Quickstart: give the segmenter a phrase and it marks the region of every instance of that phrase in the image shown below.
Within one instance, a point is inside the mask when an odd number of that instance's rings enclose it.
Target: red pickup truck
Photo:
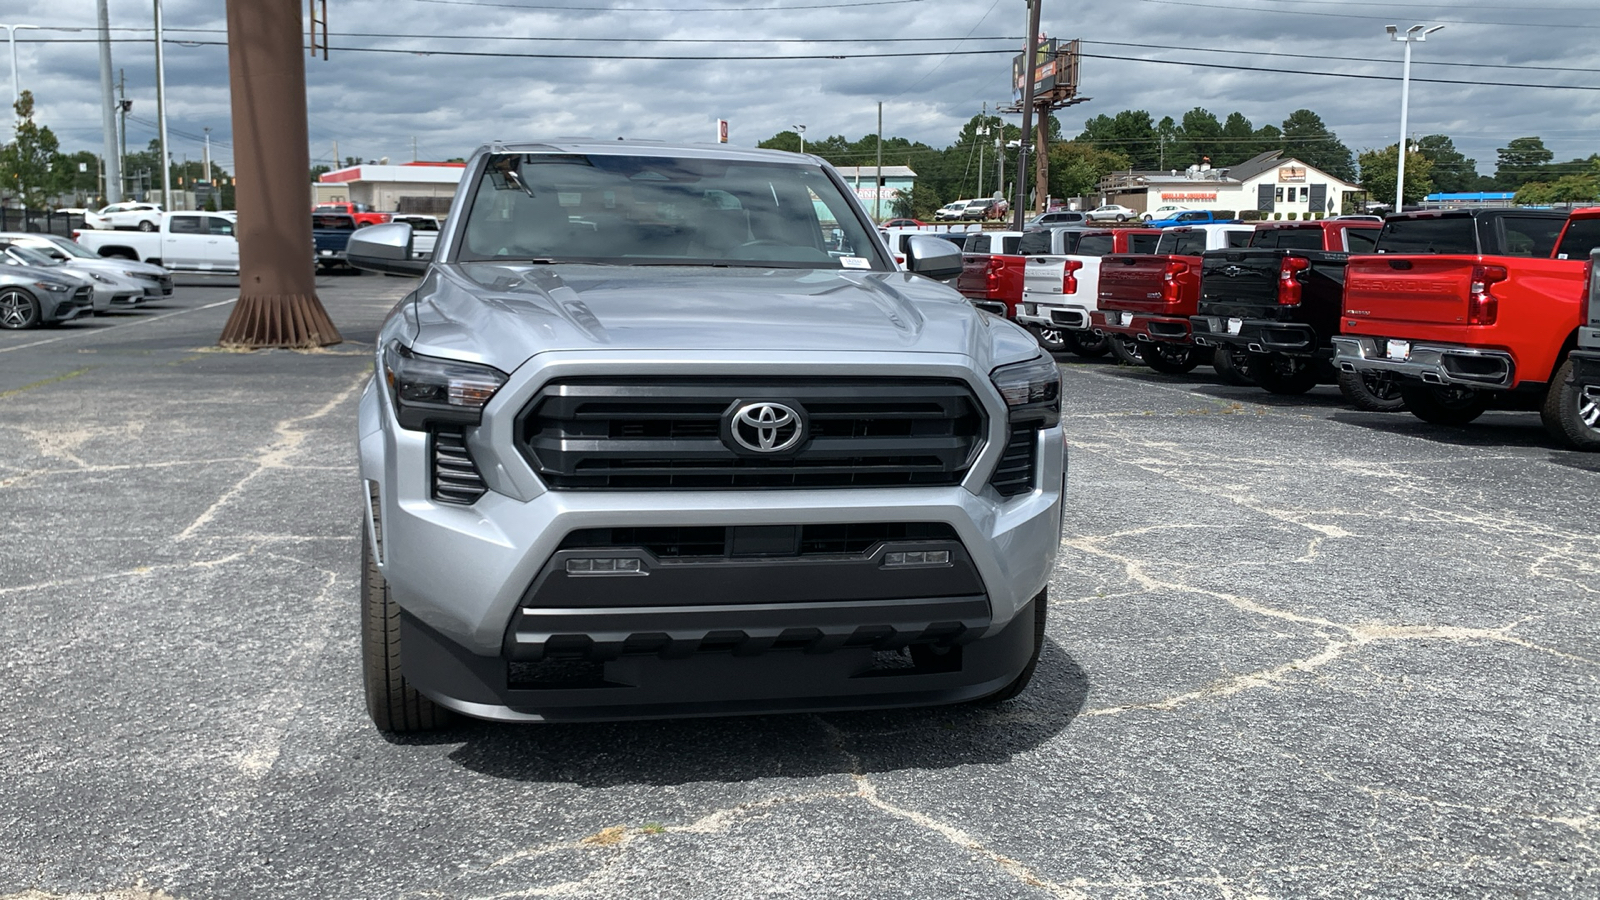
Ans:
[[[1546,428],[1561,442],[1589,450],[1600,450],[1600,429],[1569,427],[1580,418],[1582,392],[1572,383],[1570,354],[1579,344],[1585,260],[1600,241],[1600,207],[1562,214],[1518,209],[1427,212],[1390,216],[1379,236],[1375,255],[1351,258],[1347,267],[1341,335],[1334,338],[1337,367],[1346,372],[1388,372],[1396,376],[1407,407],[1419,418],[1436,424],[1463,425],[1490,408],[1539,410]]]
[[[1017,252],[1022,233],[1014,231],[971,232],[962,246],[963,268],[954,285],[976,307],[1008,319],[1014,319],[1023,294],[1023,277],[1025,258]]]
[[[1578,334],[1577,347],[1570,355],[1572,363],[1572,390],[1576,392],[1576,418],[1563,418],[1562,423],[1570,441],[1581,443],[1600,430],[1600,249],[1591,250],[1590,261],[1586,264],[1582,312],[1583,322]]]
[[[1206,251],[1247,246],[1255,226],[1240,224],[1208,224],[1167,228],[1158,239],[1154,254],[1115,254],[1101,257],[1097,309],[1090,314],[1094,333],[1109,335],[1112,351],[1126,364],[1146,364],[1160,373],[1177,374],[1189,372],[1204,359],[1191,340],[1190,317],[1197,314],[1201,291],[1202,254]]]
[[[357,228],[390,222],[391,214],[375,211],[366,204],[350,202],[317,203],[312,210],[313,214],[326,213],[333,213],[350,215],[355,221]]]

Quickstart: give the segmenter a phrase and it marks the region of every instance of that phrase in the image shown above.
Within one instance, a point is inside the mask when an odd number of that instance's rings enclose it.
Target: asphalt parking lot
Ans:
[[[357,632],[359,495],[354,470],[354,410],[379,321],[410,281],[350,276],[318,279],[322,298],[347,343],[318,352],[225,353],[214,348],[236,288],[189,282],[163,307],[44,331],[0,333],[0,509],[6,510],[0,572],[1,721],[0,900],[257,898],[780,897],[1028,898],[1589,897],[1600,895],[1600,457],[1553,449],[1533,414],[1491,413],[1462,431],[1346,408],[1332,386],[1292,399],[1220,384],[1206,368],[1180,379],[1096,361],[1065,362],[1071,468],[1065,544],[1052,585],[1050,634],[1033,687],[1005,707],[536,727],[472,724],[426,738],[388,739],[370,727],[361,700]]]

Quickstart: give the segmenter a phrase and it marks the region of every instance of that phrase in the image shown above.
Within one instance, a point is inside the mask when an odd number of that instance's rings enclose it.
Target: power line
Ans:
[[[1257,72],[1267,74],[1287,74],[1397,82],[1401,80],[1400,76],[1349,73],[1291,69],[1275,69],[1217,63],[1209,63],[1083,53],[1082,57],[1118,61]],[[1600,91],[1600,86],[1499,82],[1470,80],[1421,78],[1413,76],[1410,80],[1416,82],[1468,86],[1515,87],[1560,90]]]
[[[1352,14],[1316,12],[1297,10],[1252,8],[1197,2],[1193,0],[1137,0],[1144,3],[1224,10],[1232,12],[1246,12],[1380,21],[1391,22],[1395,16],[1379,16]],[[1434,24],[1477,25],[1503,27],[1526,27],[1568,29],[1573,28],[1597,29],[1600,25],[1571,23],[1556,24],[1525,22],[1478,22],[1455,19],[1430,19]],[[429,2],[442,2],[442,0],[429,0]]]
[[[686,8],[614,7],[595,7],[489,2],[485,0],[411,0],[416,2],[446,5],[551,11],[570,11],[591,13],[602,12],[668,12],[673,13],[696,12],[783,12],[792,10],[835,9],[892,5],[925,2],[927,0],[869,0],[847,3],[785,6],[733,6]]]
[[[373,32],[332,32],[330,38],[367,38],[536,42],[617,43],[624,40],[631,44],[651,43],[668,44],[787,44],[924,43],[978,41],[997,41],[1018,42],[1022,40],[1020,35],[924,37],[822,38],[646,38],[536,36],[461,34],[432,34]],[[206,34],[226,34],[226,29],[204,28],[164,28],[165,33]],[[68,39],[35,39],[34,43],[68,42],[85,43],[97,42],[98,38],[72,38]],[[115,31],[152,34],[152,28],[127,27],[111,29]],[[39,30],[82,31],[77,27],[51,26]],[[188,43],[168,38],[168,43]],[[140,42],[136,40],[116,39],[120,42]],[[29,42],[27,38],[19,38],[19,43]]]
[[[1431,60],[1417,60],[1412,64],[1419,67],[1423,65],[1480,69],[1503,69],[1585,73],[1590,74],[1600,73],[1600,70],[1553,66],[1543,66],[1508,64],[1451,62]],[[1084,45],[1127,47],[1149,50],[1166,50],[1211,53],[1224,53],[1237,56],[1242,52],[1237,48],[1214,48],[1147,44],[1141,43],[1082,40]],[[1250,50],[1246,52],[1251,56],[1259,56],[1302,59],[1327,60],[1328,55],[1303,54]],[[1396,60],[1388,58],[1341,57],[1341,61],[1392,64]]]

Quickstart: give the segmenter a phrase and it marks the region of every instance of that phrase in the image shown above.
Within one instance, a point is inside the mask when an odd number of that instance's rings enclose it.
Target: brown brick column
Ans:
[[[302,17],[300,0],[226,0],[240,267],[240,297],[220,339],[223,345],[254,347],[314,347],[340,343],[342,339],[316,295],[310,216],[309,159]]]

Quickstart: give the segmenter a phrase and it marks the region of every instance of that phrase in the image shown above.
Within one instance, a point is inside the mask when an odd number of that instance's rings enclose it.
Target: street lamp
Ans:
[[[1395,25],[1387,25],[1386,29],[1392,41],[1399,41],[1405,45],[1402,84],[1400,137],[1397,143],[1398,159],[1395,213],[1403,212],[1403,193],[1407,144],[1407,127],[1409,91],[1409,78],[1412,42],[1424,42],[1428,36],[1442,29],[1443,25],[1428,27],[1418,24],[1410,27],[1402,36]]]
[[[39,26],[21,24],[11,25],[0,24],[0,28],[6,29],[8,42],[10,46],[11,68],[11,77],[13,89],[13,103],[20,101],[20,85],[18,75],[18,67],[15,34],[18,29],[32,29],[37,30]]]
[[[795,129],[799,136],[800,142],[800,153],[804,155],[805,137],[806,126],[802,124],[798,124],[791,127]]]

